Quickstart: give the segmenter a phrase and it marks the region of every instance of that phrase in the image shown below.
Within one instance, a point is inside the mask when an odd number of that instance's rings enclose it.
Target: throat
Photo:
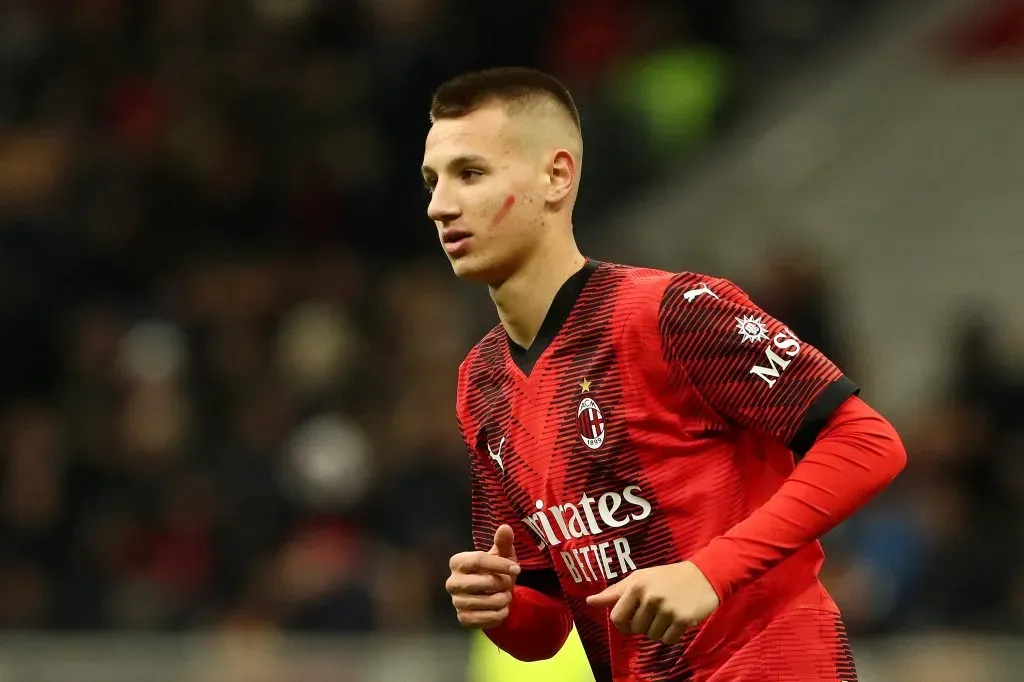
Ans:
[[[529,373],[538,358],[551,343],[567,320],[588,279],[598,265],[595,261],[589,261],[581,255],[576,259],[568,260],[562,268],[549,270],[544,277],[507,280],[500,288],[492,289],[492,295],[499,317],[508,337],[510,351],[524,373]]]
[[[527,288],[522,291],[509,290],[509,285],[513,282],[507,282],[498,290],[492,290],[492,299],[495,304],[499,319],[511,342],[523,350],[528,350],[536,339],[551,301],[545,303],[535,289]]]

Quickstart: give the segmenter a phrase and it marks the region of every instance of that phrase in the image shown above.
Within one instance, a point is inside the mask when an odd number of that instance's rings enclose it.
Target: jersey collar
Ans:
[[[530,373],[537,361],[554,340],[568,319],[575,305],[592,274],[597,270],[601,263],[595,260],[587,259],[583,267],[567,279],[557,292],[543,320],[537,335],[528,349],[519,346],[506,334],[507,343],[512,360],[527,377]]]

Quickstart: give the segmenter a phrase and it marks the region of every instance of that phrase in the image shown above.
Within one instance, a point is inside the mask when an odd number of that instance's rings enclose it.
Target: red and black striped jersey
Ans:
[[[810,543],[732,594],[706,622],[672,646],[622,634],[609,621],[608,610],[589,607],[584,600],[637,569],[683,561],[749,515],[780,487],[834,410],[858,389],[832,362],[754,304],[742,290],[726,280],[690,273],[676,274],[591,261],[559,290],[535,341],[528,351],[514,345],[499,325],[474,347],[460,368],[456,414],[471,457],[474,546],[488,551],[498,524],[509,523],[515,531],[517,556],[526,576],[534,571],[557,575],[557,590],[568,605],[598,681],[856,679],[837,608],[817,578],[824,554],[819,543]],[[806,660],[807,674],[787,678]]]

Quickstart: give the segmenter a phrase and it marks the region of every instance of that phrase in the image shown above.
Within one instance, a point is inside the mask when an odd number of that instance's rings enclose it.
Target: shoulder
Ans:
[[[504,333],[500,325],[496,325],[470,349],[459,366],[456,396],[457,400],[457,406],[460,416],[466,415],[469,402],[473,391],[483,385],[485,381],[502,363],[502,343],[506,343]]]
[[[613,271],[617,273],[621,281],[620,294],[638,301],[652,302],[658,307],[666,297],[689,294],[690,300],[694,300],[708,289],[720,298],[746,298],[746,294],[734,283],[724,278],[699,272],[685,271],[674,272],[657,269],[629,266],[613,265]]]
[[[696,314],[709,308],[721,307],[723,303],[750,305],[750,299],[740,287],[728,279],[698,272],[686,271],[674,272],[642,268],[626,268],[619,296],[626,309],[630,311],[630,327],[639,330],[659,327],[669,318],[684,315]]]
[[[611,291],[606,291],[605,295],[610,294],[616,306],[626,313],[627,318],[634,318],[639,311],[650,308],[652,304],[657,308],[657,302],[673,274],[662,270],[610,263],[604,263],[598,270],[603,281],[611,285]]]
[[[471,373],[479,364],[493,361],[495,357],[501,355],[502,348],[501,344],[505,342],[505,334],[500,324],[491,328],[468,352],[460,364],[459,371],[460,375]]]

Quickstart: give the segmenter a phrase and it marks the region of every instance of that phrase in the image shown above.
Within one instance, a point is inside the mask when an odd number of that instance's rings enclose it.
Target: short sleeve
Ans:
[[[799,454],[807,452],[834,409],[860,390],[836,365],[815,348],[799,339],[790,329],[754,304],[740,288],[726,280],[685,273],[673,276],[661,296],[658,314],[658,328],[663,357],[680,382],[687,382],[713,410],[734,424],[769,436]]]

